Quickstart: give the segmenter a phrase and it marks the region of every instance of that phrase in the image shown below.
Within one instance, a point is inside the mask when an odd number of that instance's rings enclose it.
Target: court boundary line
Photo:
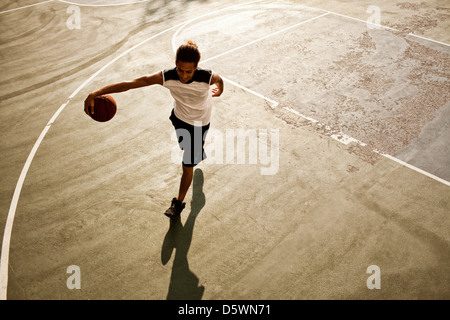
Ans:
[[[426,171],[408,163],[395,157],[385,153],[381,153],[376,150],[373,151],[377,153],[378,153],[382,156],[396,162],[401,165],[413,170],[439,182],[450,187],[450,182],[442,178],[436,176]]]
[[[9,254],[12,228],[21,191],[29,169],[36,153],[47,133],[60,114],[76,95],[89,83],[97,76],[107,68],[123,57],[144,44],[192,20],[194,20],[214,14],[218,12],[229,10],[233,8],[263,1],[264,0],[257,0],[249,2],[237,4],[210,12],[207,13],[168,28],[142,41],[123,52],[106,64],[91,76],[76,89],[69,97],[64,104],[61,105],[48,122],[39,136],[32,148],[23,167],[14,191],[5,225],[2,246],[2,250],[0,260],[0,300],[7,300],[7,292],[9,261]]]
[[[411,32],[411,33],[408,34],[408,36],[416,37],[417,38],[431,42],[433,42],[437,44],[442,45],[449,47],[450,45],[450,44],[443,42],[439,41],[429,38],[424,37],[419,35],[417,35]]]

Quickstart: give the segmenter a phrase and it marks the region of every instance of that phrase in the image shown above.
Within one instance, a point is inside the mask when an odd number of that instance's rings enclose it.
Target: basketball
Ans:
[[[94,103],[94,114],[90,114],[91,118],[97,121],[101,122],[105,122],[111,120],[114,116],[117,110],[117,105],[115,101],[112,96],[108,95],[103,95],[95,98]]]

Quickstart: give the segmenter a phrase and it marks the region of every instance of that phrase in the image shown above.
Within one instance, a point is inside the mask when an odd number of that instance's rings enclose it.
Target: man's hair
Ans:
[[[191,41],[188,41],[186,45],[182,45],[177,49],[176,56],[176,62],[180,61],[189,63],[193,63],[197,66],[200,60],[201,56],[200,52],[198,49],[197,45]]]

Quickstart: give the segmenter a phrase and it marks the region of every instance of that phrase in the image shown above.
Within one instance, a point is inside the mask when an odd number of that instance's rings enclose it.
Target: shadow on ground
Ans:
[[[194,172],[193,185],[193,193],[191,205],[191,211],[183,227],[180,217],[175,220],[170,220],[170,227],[164,239],[161,252],[161,261],[165,266],[171,258],[173,250],[175,249],[175,254],[169,288],[167,296],[167,300],[201,300],[204,293],[204,287],[199,285],[199,279],[189,268],[189,263],[187,257],[192,239],[194,226],[197,216],[205,204],[205,196],[202,189],[203,189],[204,178],[202,170],[198,169]]]

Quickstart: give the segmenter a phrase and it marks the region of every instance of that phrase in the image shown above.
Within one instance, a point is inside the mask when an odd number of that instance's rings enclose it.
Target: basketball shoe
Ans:
[[[174,219],[178,217],[181,213],[185,207],[185,205],[187,204],[183,203],[175,198],[173,198],[171,205],[165,212],[164,214],[168,217],[172,219]]]

